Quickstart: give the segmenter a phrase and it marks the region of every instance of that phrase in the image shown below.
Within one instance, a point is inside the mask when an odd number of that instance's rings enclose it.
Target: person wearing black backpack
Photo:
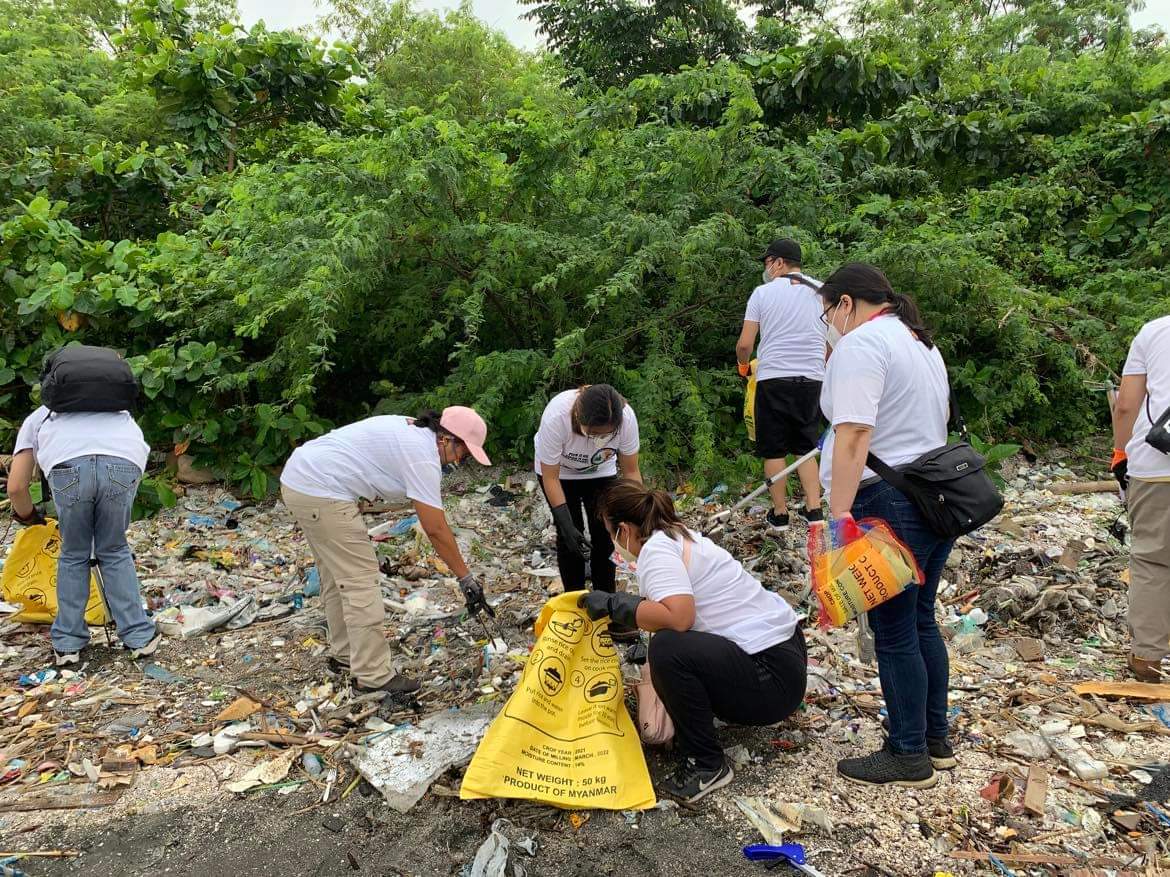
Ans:
[[[90,641],[84,614],[90,591],[91,557],[101,572],[103,595],[124,647],[136,658],[156,653],[161,637],[143,608],[134,561],[126,534],[137,489],[147,463],[149,448],[129,410],[135,406],[138,386],[128,365],[114,350],[73,344],[46,358],[41,380],[42,405],[24,420],[17,437],[7,487],[15,519],[26,526],[45,522],[42,512],[32,503],[30,489],[35,463],[47,477],[58,516],[61,540],[57,580],[58,613],[49,631],[57,667],[80,663],[80,653]]]
[[[830,353],[820,404],[833,429],[823,448],[820,479],[829,497],[830,518],[882,518],[913,552],[923,573],[922,587],[912,587],[868,612],[889,719],[887,744],[871,755],[840,760],[837,771],[848,779],[864,783],[927,787],[938,781],[934,770],[955,767],[954,753],[947,740],[948,655],[935,618],[936,589],[954,541],[932,528],[914,500],[866,466],[871,453],[892,468],[903,467],[947,443],[950,393],[945,362],[921,321],[916,305],[908,296],[895,292],[880,269],[865,263],[849,263],[837,269],[820,288]]]

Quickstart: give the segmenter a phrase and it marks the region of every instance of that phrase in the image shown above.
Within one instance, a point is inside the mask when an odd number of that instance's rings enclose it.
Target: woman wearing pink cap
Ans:
[[[432,411],[413,419],[400,416],[376,416],[336,429],[294,450],[281,475],[282,498],[306,535],[319,570],[329,634],[330,664],[335,670],[349,670],[360,690],[408,693],[419,689],[418,681],[399,674],[383,632],[384,614],[377,558],[358,507],[358,500],[412,501],[422,527],[440,558],[453,570],[470,605],[483,600],[483,591],[466,565],[445,516],[441,496],[442,466],[459,464],[470,455],[483,465],[491,465],[483,447],[488,432],[484,420],[471,408],[452,405],[439,414]]]

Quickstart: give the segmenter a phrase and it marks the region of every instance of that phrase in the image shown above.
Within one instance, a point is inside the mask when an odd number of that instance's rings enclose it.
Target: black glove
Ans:
[[[1129,482],[1128,471],[1128,460],[1124,458],[1113,465],[1111,471],[1118,482],[1122,491],[1127,491]]]
[[[591,551],[591,544],[588,538],[577,528],[572,519],[567,503],[563,503],[551,509],[554,522],[560,536],[565,542],[570,550],[578,554],[585,559],[589,558]]]
[[[27,517],[22,517],[13,510],[13,517],[19,523],[25,526],[42,525],[47,522],[40,508],[33,504],[32,510]]]
[[[636,594],[624,592],[612,593],[594,590],[579,597],[578,606],[584,608],[591,619],[595,620],[608,615],[616,625],[629,628],[637,628],[636,615],[637,608],[644,598]]]
[[[465,598],[467,610],[471,616],[476,616],[480,611],[484,611],[491,617],[495,618],[495,612],[487,602],[483,589],[471,572],[457,581]]]

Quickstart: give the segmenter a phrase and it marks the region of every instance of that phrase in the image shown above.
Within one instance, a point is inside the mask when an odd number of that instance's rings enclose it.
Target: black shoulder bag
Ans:
[[[885,481],[906,495],[920,511],[930,528],[939,536],[952,539],[972,532],[996,517],[1004,506],[1004,498],[986,470],[986,459],[969,444],[969,433],[952,388],[950,394],[951,419],[956,425],[960,440],[929,452],[896,470],[870,452],[866,464]]]

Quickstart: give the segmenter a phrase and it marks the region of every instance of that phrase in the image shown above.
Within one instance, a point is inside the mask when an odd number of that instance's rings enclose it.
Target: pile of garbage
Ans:
[[[447,510],[462,549],[485,584],[496,619],[468,618],[456,581],[431,549],[408,509],[371,508],[366,518],[382,561],[387,630],[405,670],[424,686],[410,701],[364,695],[328,669],[320,583],[307,544],[282,504],[246,504],[214,487],[191,488],[176,507],[131,527],[144,597],[168,638],[150,662],[134,663],[97,628],[79,669],[53,669],[46,627],[0,621],[0,834],[38,826],[46,839],[74,811],[113,808],[137,786],[158,808],[192,765],[212,765],[219,780],[208,793],[215,806],[247,806],[270,795],[296,795],[303,812],[360,798],[426,819],[435,798],[451,796],[480,736],[515,687],[533,641],[532,623],[547,599],[562,590],[554,559],[551,517],[530,473],[450,494]],[[703,801],[704,826],[728,844],[801,840],[819,871],[887,874],[1083,868],[1142,869],[1168,861],[1165,842],[1170,810],[1170,687],[1124,683],[1127,549],[1108,533],[1120,510],[1115,495],[1051,491],[1076,476],[1057,466],[1018,464],[1000,520],[955,545],[938,606],[952,656],[952,721],[961,765],[928,791],[873,789],[850,785],[834,775],[835,760],[881,745],[882,695],[855,628],[809,629],[810,675],[805,707],[794,719],[771,729],[725,729],[729,755],[738,767],[735,784]],[[762,508],[732,518],[722,543],[766,583],[804,611],[811,611],[803,531],[779,540],[766,535]],[[545,848],[538,832],[488,820],[481,850],[469,853],[465,873],[518,873]],[[666,801],[655,812],[618,814],[609,822],[548,809],[555,819],[577,817],[573,829],[621,832],[678,821],[681,809]],[[682,513],[695,528],[737,497],[724,488],[706,496],[677,496]],[[466,802],[488,814],[508,818],[508,803]]]

